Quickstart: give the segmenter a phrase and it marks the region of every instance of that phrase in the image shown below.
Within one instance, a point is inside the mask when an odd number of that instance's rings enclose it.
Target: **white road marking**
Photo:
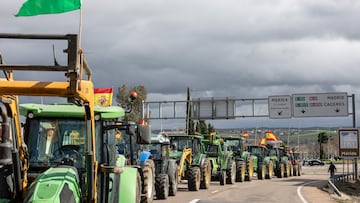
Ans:
[[[213,194],[219,191],[217,190],[210,192]]]
[[[201,199],[194,199],[189,202],[190,203],[196,203]]]
[[[303,203],[308,203],[302,195],[301,193],[301,189],[304,188],[302,187],[312,183],[318,182],[321,180],[315,180],[317,181],[312,181],[305,183],[304,183],[300,186],[298,186],[297,191],[297,193],[299,197]]]

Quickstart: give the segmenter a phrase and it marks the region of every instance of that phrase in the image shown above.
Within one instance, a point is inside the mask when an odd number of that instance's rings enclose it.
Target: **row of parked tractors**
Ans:
[[[301,175],[301,164],[299,164],[299,154],[289,151],[275,143],[268,143],[266,146],[252,145],[245,147],[245,140],[242,136],[236,137],[222,137],[215,133],[208,134],[186,135],[168,135],[164,133],[152,136],[151,141],[151,145],[144,145],[141,149],[148,159],[154,161],[155,173],[155,190],[157,199],[165,199],[169,196],[176,196],[177,184],[183,180],[187,180],[188,191],[197,191],[200,189],[208,189],[211,181],[219,181],[220,185],[231,184],[238,182],[250,181],[256,178],[261,180],[266,179],[272,179],[273,175],[279,178]]]
[[[234,138],[218,136],[215,132],[208,135],[166,136],[162,135],[151,136],[151,128],[141,117],[137,123],[126,120],[126,114],[131,112],[137,94],[129,94],[128,103],[121,106],[97,106],[94,102],[94,86],[91,80],[92,74],[80,49],[77,35],[48,35],[0,33],[0,38],[31,40],[45,40],[49,39],[66,41],[67,46],[64,50],[68,60],[66,65],[3,65],[0,54],[0,67],[4,76],[0,80],[0,202],[73,202],[77,203],[84,202],[150,203],[154,198],[161,199],[176,195],[178,183],[186,179],[190,192],[209,188],[211,180],[217,180],[222,185],[252,180],[254,171],[260,179],[271,179],[275,174],[278,178],[301,174],[301,167],[293,153],[289,153],[275,143],[268,146],[244,146],[244,140],[240,137]],[[67,78],[63,81],[14,80],[14,71],[34,71],[61,72]],[[19,102],[18,96],[30,96],[63,97],[69,101],[63,104],[27,104]],[[25,123],[20,123],[20,117],[25,119]]]

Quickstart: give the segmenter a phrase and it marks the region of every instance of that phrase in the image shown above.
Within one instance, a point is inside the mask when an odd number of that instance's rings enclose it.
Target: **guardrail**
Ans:
[[[342,195],[338,188],[337,188],[335,184],[336,182],[340,182],[341,181],[346,182],[350,180],[354,180],[354,174],[352,173],[346,173],[348,174],[344,174],[334,175],[334,176],[329,178],[328,180],[328,184],[329,188],[330,188],[340,197],[342,197]]]

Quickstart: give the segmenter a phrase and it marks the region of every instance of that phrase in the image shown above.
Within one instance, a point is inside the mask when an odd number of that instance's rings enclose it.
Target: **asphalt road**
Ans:
[[[283,203],[300,203],[323,202],[335,202],[327,193],[322,191],[321,187],[326,184],[329,174],[327,173],[328,165],[323,166],[309,166],[303,167],[303,175],[299,176],[279,179],[275,177],[271,180],[257,180],[255,176],[251,182],[236,183],[231,185],[220,186],[219,182],[212,182],[210,188],[207,190],[202,190],[195,192],[188,191],[186,181],[180,184],[178,191],[175,197],[170,197],[165,200],[154,200],[155,203],[161,202],[182,203],[235,203],[249,203],[247,202],[256,203],[270,202]],[[342,171],[342,166],[338,165],[338,172]]]

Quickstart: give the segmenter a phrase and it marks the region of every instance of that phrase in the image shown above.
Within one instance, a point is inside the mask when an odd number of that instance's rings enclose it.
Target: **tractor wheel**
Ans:
[[[141,201],[141,188],[142,190],[141,185],[141,177],[139,173],[137,175],[136,191],[136,203],[140,203]]]
[[[266,176],[264,177],[267,179],[272,179],[273,173],[273,162],[271,161],[269,161],[267,172]]]
[[[278,162],[278,164],[281,166],[277,166],[277,177],[279,178],[283,178],[284,177],[285,169],[284,165],[283,164]]]
[[[229,160],[228,163],[228,165],[226,171],[226,184],[234,184],[236,180],[236,164],[233,160]]]
[[[188,174],[188,187],[189,191],[198,191],[200,187],[201,177],[201,172],[199,168],[200,167],[192,167],[188,170],[190,170]]]
[[[208,159],[207,160],[206,158],[201,171],[202,175],[201,180],[200,189],[208,189],[210,185],[211,179],[211,165]]]
[[[169,160],[168,170],[169,180],[169,196],[175,196],[177,191],[178,183],[178,173],[177,169],[178,167],[176,163],[176,160]]]
[[[284,177],[289,177],[290,176],[291,166],[289,162],[288,161],[285,165],[285,170]]]
[[[241,182],[245,181],[246,169],[246,164],[245,166],[244,162],[240,161],[237,161],[236,164],[236,182]]]
[[[220,185],[225,185],[226,179],[226,171],[224,170],[225,171],[220,171]]]
[[[144,163],[144,165],[142,169],[143,173],[142,182],[142,194],[145,194],[142,198],[141,202],[144,203],[149,203],[153,201],[154,197],[155,189],[154,191],[155,177],[155,168],[153,160],[149,159]]]
[[[259,180],[261,180],[265,179],[266,173],[266,168],[264,164],[263,163],[259,163],[259,165],[257,169],[257,175]]]
[[[253,161],[251,158],[247,164],[246,170],[246,174],[247,174],[245,178],[246,181],[251,181],[253,174]]]
[[[160,175],[156,176],[155,186],[156,194],[157,199],[167,199],[169,192],[169,178],[168,174],[158,174]]]

